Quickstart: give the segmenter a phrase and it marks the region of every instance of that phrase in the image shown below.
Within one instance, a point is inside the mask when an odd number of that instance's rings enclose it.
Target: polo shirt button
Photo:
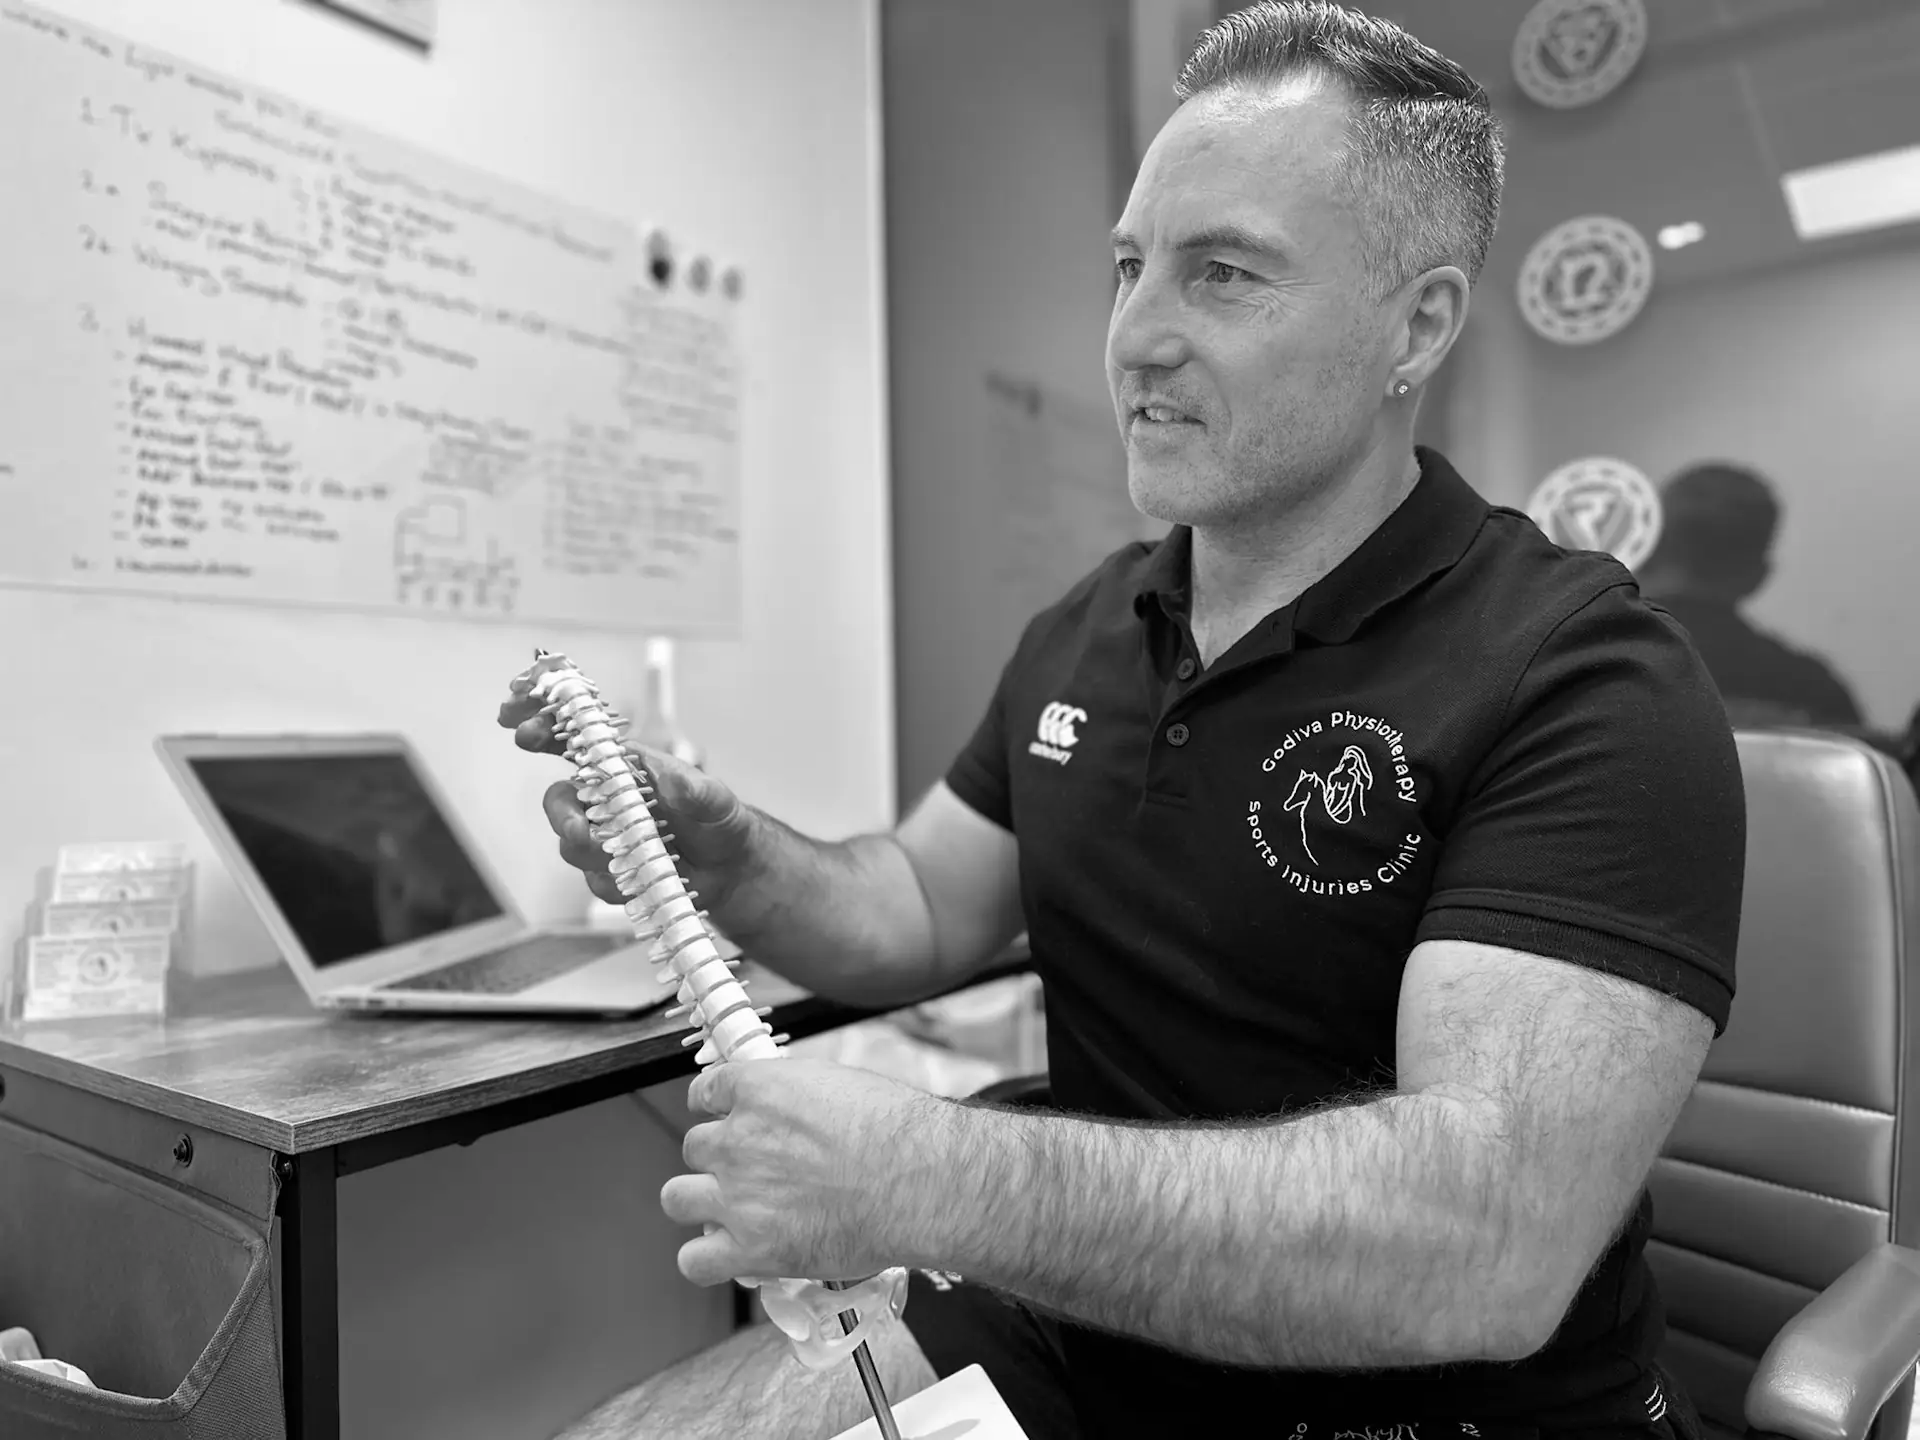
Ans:
[[[1166,730],[1166,738],[1170,744],[1177,747],[1185,744],[1189,737],[1189,729],[1184,723],[1175,723]]]
[[[1180,660],[1176,668],[1176,678],[1181,681],[1185,681],[1191,678],[1195,672],[1196,668],[1194,660],[1188,656]]]

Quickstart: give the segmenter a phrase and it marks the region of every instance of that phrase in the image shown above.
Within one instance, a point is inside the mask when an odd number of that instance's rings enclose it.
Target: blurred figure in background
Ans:
[[[1642,591],[1672,613],[1689,632],[1719,689],[1735,726],[1798,725],[1859,729],[1863,722],[1853,694],[1822,657],[1792,647],[1755,627],[1738,609],[1769,579],[1781,508],[1768,482],[1753,470],[1725,462],[1707,462],[1680,471],[1662,490],[1664,517],[1659,542],[1638,573]]]

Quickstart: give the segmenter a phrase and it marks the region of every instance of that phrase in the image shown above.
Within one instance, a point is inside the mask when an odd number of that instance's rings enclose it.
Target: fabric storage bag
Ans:
[[[284,1440],[285,1428],[272,1282],[272,1253],[264,1223],[32,1129],[0,1120],[0,1328],[23,1325],[34,1334],[42,1354],[80,1367],[98,1388],[92,1389],[0,1362],[0,1437],[14,1440]]]

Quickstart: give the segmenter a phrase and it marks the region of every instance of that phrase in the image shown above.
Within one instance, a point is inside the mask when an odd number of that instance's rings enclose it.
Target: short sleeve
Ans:
[[[945,783],[962,801],[1001,828],[1012,831],[1012,821],[1005,719],[1007,691],[1017,661],[1017,656],[1004,667],[995,691],[969,740],[956,755],[945,777]]]
[[[1679,625],[1622,583],[1587,602],[1547,635],[1514,691],[1500,739],[1479,769],[1441,847],[1435,881],[1417,939],[1454,939],[1496,945],[1597,968],[1673,995],[1707,1014],[1721,1034],[1731,1006],[1745,862],[1745,796],[1736,748],[1724,707],[1703,663]]]

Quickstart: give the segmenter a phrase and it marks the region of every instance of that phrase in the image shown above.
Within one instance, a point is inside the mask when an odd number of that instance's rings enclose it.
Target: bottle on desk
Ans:
[[[667,637],[650,637],[647,642],[642,706],[632,733],[637,743],[692,766],[702,767],[704,758],[702,751],[681,728],[677,715],[673,641]]]

